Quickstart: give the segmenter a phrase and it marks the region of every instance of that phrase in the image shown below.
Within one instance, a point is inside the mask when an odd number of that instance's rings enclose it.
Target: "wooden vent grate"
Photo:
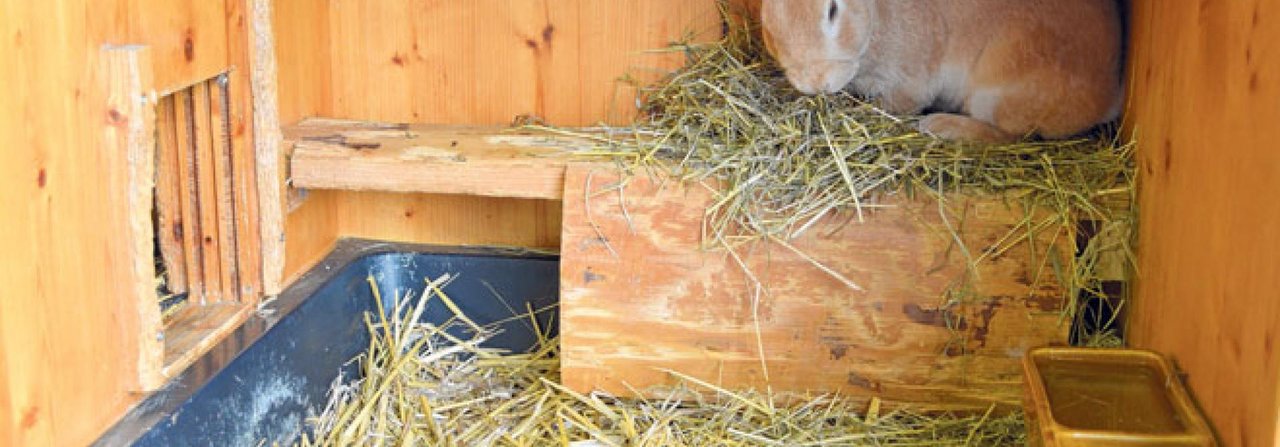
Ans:
[[[185,295],[188,303],[201,305],[252,300],[262,290],[261,263],[258,245],[252,159],[241,155],[253,152],[234,146],[228,77],[224,74],[180,90],[159,99],[156,112],[157,133],[155,208],[156,235],[161,276],[169,293],[162,293],[160,298]]]

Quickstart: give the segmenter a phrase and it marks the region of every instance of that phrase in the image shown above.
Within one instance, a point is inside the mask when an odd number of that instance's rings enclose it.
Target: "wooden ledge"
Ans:
[[[256,307],[247,304],[224,302],[210,305],[191,305],[174,316],[164,327],[164,364],[161,375],[167,380],[175,377],[210,350],[243,323]]]
[[[390,124],[318,118],[311,118],[283,129],[286,148],[292,147],[290,162],[292,185],[297,188],[410,192],[546,199],[560,199],[563,195],[565,167],[569,161],[581,158],[576,155],[591,147],[591,143],[584,140],[495,127],[412,124]]]

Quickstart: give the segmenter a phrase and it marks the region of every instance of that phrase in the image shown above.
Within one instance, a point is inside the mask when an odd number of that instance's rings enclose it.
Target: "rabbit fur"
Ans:
[[[945,139],[1004,142],[1035,135],[1047,138],[1067,138],[1116,118],[1122,105],[1122,36],[1119,7],[1114,0],[763,0],[761,7],[762,32],[766,48],[784,70],[791,85],[805,94],[837,92],[851,85],[857,93],[876,99],[886,111],[897,114],[917,114],[926,110],[937,111],[921,119],[920,130]]]

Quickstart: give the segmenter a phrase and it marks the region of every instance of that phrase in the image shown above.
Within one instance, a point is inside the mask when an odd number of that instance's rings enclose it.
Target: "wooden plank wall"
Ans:
[[[1140,284],[1131,324],[1135,344],[1169,353],[1186,373],[1194,394],[1209,416],[1226,446],[1273,445],[1277,442],[1277,395],[1280,391],[1280,354],[1275,346],[1280,330],[1280,207],[1274,200],[1280,193],[1280,60],[1280,2],[1265,0],[1206,0],[1202,1],[1134,0],[1129,124],[1140,140],[1141,197]]]
[[[110,170],[119,169],[105,153],[104,126],[111,123],[99,55],[103,43],[152,45],[156,88],[169,89],[190,78],[213,75],[228,63],[224,2],[175,2],[159,0],[68,0],[56,2],[0,1],[0,99],[0,191],[0,248],[0,386],[0,445],[87,445],[138,399],[129,391],[138,387],[133,344],[139,336],[117,312],[125,301],[137,299],[125,284],[131,264],[108,261],[130,249],[106,221],[114,204],[109,200]]]
[[[649,78],[682,62],[680,54],[646,55],[643,51],[662,47],[688,33],[714,36],[721,30],[714,2],[675,0],[594,1],[590,0],[486,0],[473,2],[348,0],[275,0],[282,122],[290,123],[305,115],[385,121],[457,124],[505,124],[521,114],[538,115],[554,123],[568,125],[627,120],[635,92],[615,80],[630,71]],[[352,192],[313,193],[302,206],[287,218],[287,278],[322,257],[337,235],[432,243],[507,245],[558,248],[561,206],[556,201]]]
[[[329,45],[329,6],[326,0],[274,0],[271,4],[277,63],[279,120],[283,124],[292,123],[306,116],[332,116]],[[284,276],[285,284],[325,256],[333,246],[338,235],[338,193],[326,191],[312,191],[305,202],[286,216],[284,231],[286,236]]]

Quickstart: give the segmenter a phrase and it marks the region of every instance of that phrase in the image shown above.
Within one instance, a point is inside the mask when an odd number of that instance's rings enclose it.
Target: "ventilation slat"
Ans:
[[[191,301],[200,302],[204,300],[204,281],[202,247],[200,241],[199,201],[197,191],[197,160],[195,146],[192,91],[188,89],[173,94],[174,112],[174,121],[170,123],[163,123],[162,126],[174,128],[177,145],[164,151],[174,151],[179,164],[178,174],[179,182],[182,189],[179,194],[182,223],[182,238],[186,268],[186,277]]]
[[[187,269],[183,236],[183,213],[180,196],[183,190],[179,172],[181,164],[176,150],[178,143],[173,97],[166,97],[157,104],[157,126],[158,147],[156,159],[156,229],[155,234],[157,238],[169,292],[179,294],[188,292],[187,279]]]
[[[215,206],[219,252],[221,293],[224,299],[230,300],[239,295],[239,289],[236,226],[234,217],[236,213],[233,187],[232,158],[232,147],[227,124],[228,120],[224,83],[225,77],[220,76],[205,83],[209,97],[210,107],[210,127],[212,142],[211,148],[213,159],[215,195]]]
[[[199,83],[192,87],[192,105],[197,177],[196,194],[199,205],[199,234],[203,257],[203,266],[206,302],[216,302],[224,300],[223,295],[220,241],[218,231],[220,227],[217,210],[218,196],[215,148],[208,87],[207,83]]]

